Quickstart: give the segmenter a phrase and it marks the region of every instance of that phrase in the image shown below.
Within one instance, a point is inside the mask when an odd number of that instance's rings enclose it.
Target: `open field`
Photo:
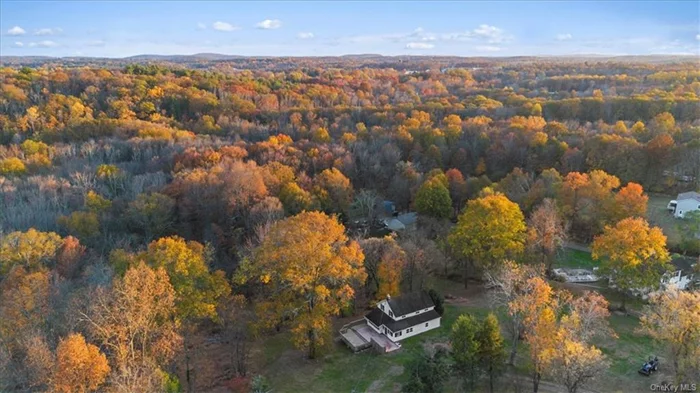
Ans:
[[[303,353],[293,348],[286,333],[282,333],[264,340],[256,357],[256,369],[263,369],[275,392],[399,392],[401,385],[406,378],[403,374],[405,366],[415,354],[421,353],[424,347],[448,342],[449,328],[460,314],[467,312],[482,318],[489,312],[488,296],[480,286],[474,286],[466,291],[461,284],[443,280],[440,285],[445,293],[455,297],[447,305],[441,328],[402,341],[403,349],[387,355],[376,355],[370,351],[354,354],[341,343],[334,342],[319,359],[311,361],[306,359]],[[635,316],[612,315],[610,322],[619,339],[600,338],[595,344],[606,354],[612,365],[602,377],[588,388],[587,392],[638,392],[648,390],[649,383],[658,383],[668,377],[668,368],[659,345],[636,331],[639,321]],[[507,370],[508,376],[499,380],[498,391],[508,392],[530,388],[528,369],[527,346],[521,343],[516,368]],[[652,355],[658,355],[662,365],[659,373],[649,378],[638,375],[637,370],[646,358]],[[559,392],[563,388],[543,381],[542,392]],[[460,392],[458,379],[454,378],[447,385],[447,392]],[[496,313],[504,328],[506,315],[504,310],[499,309]],[[476,391],[484,391],[482,386]]]
[[[649,194],[649,198],[647,212],[647,219],[650,224],[662,228],[663,232],[668,237],[667,242],[670,248],[679,244],[681,240],[680,234],[677,227],[677,220],[667,209],[668,202],[676,197],[672,196],[660,194]]]
[[[574,268],[589,269],[591,270],[595,267],[599,266],[598,262],[593,260],[590,252],[568,248],[564,248],[558,252],[554,263],[553,267],[558,268]]]

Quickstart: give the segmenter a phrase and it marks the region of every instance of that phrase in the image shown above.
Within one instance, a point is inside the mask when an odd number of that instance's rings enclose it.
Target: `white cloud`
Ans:
[[[434,44],[422,42],[408,42],[405,47],[408,49],[430,49],[434,48]]]
[[[445,34],[441,36],[442,39],[448,41],[472,41],[476,40],[480,41],[484,41],[491,44],[495,44],[507,42],[513,39],[513,36],[506,34],[504,30],[500,28],[485,24],[483,24],[470,31]]]
[[[260,29],[277,29],[281,27],[282,26],[282,22],[280,20],[276,19],[270,20],[272,19],[266,19],[256,24],[256,27]]]
[[[409,33],[395,33],[391,34],[369,35],[345,37],[338,40],[338,44],[344,43],[359,44],[366,44],[386,42],[402,43],[403,42],[417,42],[421,41],[425,42],[436,41],[437,37],[435,34],[427,32],[422,28],[420,27]]]
[[[700,41],[700,34],[697,34],[695,38],[697,38],[695,39]]]
[[[25,30],[18,26],[15,26],[10,29],[7,32],[8,35],[16,36],[20,35],[24,35],[26,32]]]
[[[213,29],[220,31],[231,32],[231,31],[240,30],[240,27],[236,26],[230,24],[225,22],[217,21],[212,24]]]
[[[106,43],[102,40],[93,40],[85,43],[86,46],[95,47],[102,47],[106,45]]]
[[[58,46],[56,42],[48,40],[43,40],[45,41],[36,42],[32,42],[27,45],[30,47],[49,48],[50,48]]]
[[[425,31],[422,27],[417,27],[411,34],[407,35],[407,38],[413,39],[417,39],[421,41],[434,41],[438,38],[437,37],[436,35]]]
[[[563,34],[558,34],[555,38],[559,41],[563,41],[570,40],[574,37],[571,34],[567,33]]]
[[[315,37],[315,35],[311,32],[299,32],[296,36],[300,39],[311,39]]]
[[[39,29],[34,32],[34,35],[40,36],[47,35],[52,35],[61,33],[63,30],[60,28],[41,28],[43,29]]]
[[[496,46],[485,45],[483,46],[476,46],[475,49],[480,52],[497,52],[501,50],[501,48]]]
[[[477,29],[473,30],[474,35],[478,37],[487,39],[489,43],[496,43],[504,41],[504,31],[501,29],[490,25],[482,24]]]
[[[24,45],[24,43],[19,41],[18,41],[14,43],[14,46],[17,47],[23,47]]]
[[[205,30],[207,27],[208,26],[204,23],[201,22],[197,23],[197,28],[200,30]]]

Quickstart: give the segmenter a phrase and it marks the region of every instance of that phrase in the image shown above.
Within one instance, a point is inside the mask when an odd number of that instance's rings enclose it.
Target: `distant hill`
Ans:
[[[176,64],[196,68],[206,68],[229,62],[239,68],[282,70],[313,66],[342,66],[355,67],[370,66],[391,67],[399,69],[425,69],[439,67],[457,67],[539,62],[544,61],[569,62],[653,63],[658,64],[695,61],[700,61],[699,56],[685,55],[609,56],[590,54],[559,56],[475,57],[445,56],[420,56],[414,55],[386,56],[379,54],[350,54],[341,56],[301,57],[246,56],[211,53],[198,53],[191,55],[168,55],[144,54],[121,58],[25,56],[0,56],[0,65],[17,67],[24,66],[36,67],[44,65],[85,66],[94,66],[117,67],[137,63],[151,63]]]

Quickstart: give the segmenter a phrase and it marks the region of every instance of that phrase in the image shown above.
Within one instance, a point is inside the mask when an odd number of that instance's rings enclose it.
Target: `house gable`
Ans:
[[[377,304],[377,308],[387,315],[392,318],[396,318],[394,310],[393,311],[390,304],[386,299],[381,301]]]

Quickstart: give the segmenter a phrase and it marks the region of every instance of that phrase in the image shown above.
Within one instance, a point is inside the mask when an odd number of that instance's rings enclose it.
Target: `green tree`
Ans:
[[[496,378],[503,368],[505,358],[504,343],[497,317],[493,313],[489,313],[483,321],[479,331],[476,337],[477,344],[477,355],[480,366],[487,373],[489,380],[489,392],[493,393],[494,389],[494,383]]]
[[[415,202],[415,208],[418,213],[441,219],[449,218],[452,212],[452,202],[449,191],[441,179],[445,175],[433,177],[422,184],[416,193]]]
[[[442,349],[438,349],[434,355],[430,355],[426,353],[422,354],[411,360],[407,367],[407,372],[409,379],[407,383],[402,386],[402,393],[438,393],[443,391],[444,385],[450,373],[450,368],[447,362],[447,353]]]
[[[279,196],[279,198],[283,205],[286,213],[289,215],[295,215],[303,211],[312,209],[312,201],[311,194],[302,188],[295,182],[290,182],[282,186]]]
[[[682,239],[681,248],[688,252],[700,253],[700,210],[686,212],[682,220],[679,221],[678,228]]]
[[[455,363],[455,368],[459,371],[460,375],[463,379],[463,384],[466,390],[474,390],[477,374],[478,355],[480,350],[478,338],[480,331],[479,323],[474,317],[468,314],[462,314],[455,322],[452,326],[450,341],[452,349],[451,355]]]
[[[222,271],[209,272],[208,264],[211,253],[202,244],[194,241],[187,241],[177,236],[172,236],[159,239],[150,243],[147,250],[139,257],[155,268],[164,268],[176,293],[176,308],[181,319],[196,319],[203,318],[218,319],[216,308],[220,298],[227,296],[230,292],[230,287]]]
[[[147,241],[151,241],[153,238],[166,235],[168,231],[172,229],[174,223],[175,203],[173,199],[166,195],[158,193],[153,193],[149,194],[139,194],[135,200],[129,203],[126,214],[130,225],[142,233]]]
[[[63,226],[69,233],[83,240],[94,238],[100,235],[100,220],[98,214],[92,211],[75,211],[68,216],[60,216],[57,221],[59,225]]]

